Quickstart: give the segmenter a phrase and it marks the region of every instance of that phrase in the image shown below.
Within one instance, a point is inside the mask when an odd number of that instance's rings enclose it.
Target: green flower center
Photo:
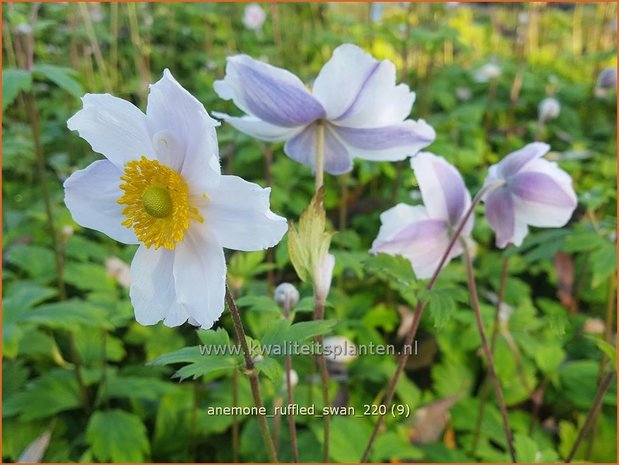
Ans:
[[[148,214],[155,218],[168,218],[173,212],[173,204],[172,199],[167,189],[163,187],[153,186],[145,190],[142,196],[142,201],[145,209]]]

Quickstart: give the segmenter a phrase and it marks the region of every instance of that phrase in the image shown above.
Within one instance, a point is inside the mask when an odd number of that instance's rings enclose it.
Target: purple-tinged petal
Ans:
[[[559,207],[568,207],[575,208],[574,198],[564,191],[562,187],[554,180],[546,174],[539,172],[526,171],[518,174],[511,178],[509,182],[509,189],[517,196],[525,200],[536,202]]]
[[[440,220],[430,219],[425,208],[421,206],[411,206],[403,204],[399,204],[381,215],[381,226],[378,236],[372,246],[371,253],[386,253],[392,255],[401,255],[410,260],[417,277],[421,279],[429,278],[436,270],[449,243],[449,232],[447,222]],[[446,263],[461,252],[460,247],[454,247]]]
[[[303,126],[325,116],[325,112],[322,106],[309,92],[298,77],[285,70],[253,59],[245,55],[239,55],[228,58],[225,79],[214,82],[214,89],[222,99],[232,99],[237,106],[247,113],[276,126],[289,127]]]
[[[471,203],[470,195],[459,172],[443,158],[427,152],[422,152],[411,159],[411,165],[415,173],[425,205],[431,217],[445,220],[453,227],[458,225],[463,214]]]
[[[353,128],[332,125],[332,128],[339,137],[349,148],[350,153],[354,156],[372,161],[397,161],[413,155],[430,144],[435,138],[435,131],[422,120],[417,121],[408,120],[389,126],[374,128]]]
[[[391,125],[402,121],[409,115],[416,95],[404,84],[396,86],[396,67],[389,61],[378,61],[359,47],[346,43],[336,48],[331,59],[325,64],[314,83],[313,91],[315,96],[323,105],[327,112],[327,117],[336,124],[349,127],[377,127]]]
[[[502,248],[506,247],[514,238],[516,226],[516,216],[514,204],[511,192],[505,187],[501,187],[489,193],[485,200],[486,206],[486,217],[491,228],[495,231],[496,237],[496,243],[497,247]]]
[[[222,119],[238,130],[255,138],[266,141],[281,141],[288,140],[296,135],[304,129],[304,126],[290,128],[273,125],[265,122],[253,116],[234,117],[223,113],[213,112],[213,116]]]
[[[337,175],[345,173],[352,169],[352,159],[347,149],[334,134],[332,129],[329,125],[325,125],[323,133],[324,135],[324,167],[325,171],[333,175]],[[312,124],[285,144],[284,151],[291,158],[315,170],[317,147],[317,135],[316,124]]]
[[[510,154],[503,158],[498,164],[498,173],[501,177],[506,178],[513,176],[523,169],[527,164],[545,155],[549,151],[550,147],[548,144],[537,142],[526,145],[526,146],[521,149]]]

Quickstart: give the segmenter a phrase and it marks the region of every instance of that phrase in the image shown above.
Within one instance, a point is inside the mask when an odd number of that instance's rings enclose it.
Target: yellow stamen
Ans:
[[[198,209],[190,205],[187,183],[178,172],[153,160],[141,156],[141,159],[128,162],[125,166],[120,187],[124,193],[116,202],[125,206],[122,212],[126,218],[122,224],[129,228],[133,228],[137,238],[148,247],[154,246],[157,250],[160,246],[172,250],[178,242],[182,240],[191,220],[195,220],[201,223],[203,219],[199,214]]]

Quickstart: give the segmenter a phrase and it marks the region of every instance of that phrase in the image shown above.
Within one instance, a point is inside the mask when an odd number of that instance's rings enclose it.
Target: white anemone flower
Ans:
[[[528,232],[528,226],[547,228],[563,227],[569,221],[577,205],[577,198],[572,185],[572,178],[555,163],[542,158],[551,148],[548,144],[537,142],[526,145],[521,149],[509,154],[496,164],[491,166],[484,185],[502,182],[501,186],[487,193],[482,199],[486,205],[486,217],[491,228],[495,231],[497,247],[504,248],[510,243],[520,246]]]
[[[224,310],[226,266],[222,247],[245,251],[268,248],[278,243],[287,229],[286,220],[269,211],[269,190],[235,176],[221,176],[215,127],[219,124],[208,115],[202,104],[187,92],[166,69],[162,79],[150,87],[146,115],[128,101],[105,94],[85,94],[82,108],[68,122],[68,128],[76,131],[91,145],[92,149],[106,157],[71,175],[65,183],[65,202],[77,223],[84,227],[95,229],[122,243],[140,245],[132,261],[130,295],[138,323],[149,325],[162,321],[167,326],[177,326],[187,321],[203,328],[210,328]]]
[[[258,139],[268,141],[285,141],[284,151],[291,159],[315,169],[319,135],[322,134],[325,172],[336,175],[352,170],[354,157],[375,161],[397,161],[415,155],[418,151],[432,143],[435,137],[435,130],[422,120],[415,121],[408,119],[416,96],[405,83],[396,85],[396,66],[388,60],[379,61],[354,44],[343,44],[335,49],[331,58],[323,67],[314,82],[311,92],[298,77],[288,71],[256,60],[246,55],[228,57],[225,78],[214,83],[214,89],[221,98],[233,101],[237,107],[245,112],[245,116],[237,117],[221,113],[215,113],[238,130]]]
[[[430,278],[437,269],[447,249],[455,231],[463,220],[471,204],[471,197],[466,188],[463,178],[456,168],[441,157],[428,152],[421,152],[410,160],[417,179],[424,205],[410,205],[401,203],[380,214],[381,224],[379,233],[372,246],[371,253],[385,253],[391,255],[401,255],[410,261],[417,278],[422,279]],[[461,234],[463,239],[468,242],[473,227],[474,219],[471,215],[463,227]],[[461,254],[463,250],[460,243],[456,242],[453,246],[444,266],[452,259]]]

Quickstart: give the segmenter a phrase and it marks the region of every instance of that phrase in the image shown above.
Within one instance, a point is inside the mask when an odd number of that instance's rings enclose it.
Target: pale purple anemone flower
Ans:
[[[486,204],[486,214],[488,222],[496,234],[496,247],[504,248],[510,243],[519,246],[528,232],[528,225],[538,227],[562,227],[568,222],[577,205],[577,198],[572,186],[572,178],[556,164],[542,158],[550,149],[549,145],[542,143],[532,143],[519,150],[508,155],[497,164],[491,166],[485,185],[504,181],[503,185],[491,191],[482,199]]]
[[[427,152],[423,152],[412,158],[411,163],[419,184],[424,205],[413,206],[401,203],[381,214],[381,227],[379,233],[372,246],[371,253],[386,253],[392,255],[401,255],[410,260],[416,276],[421,279],[428,278],[436,271],[454,233],[471,205],[471,197],[459,172],[443,158]],[[473,226],[473,216],[471,215],[462,230],[461,237],[466,240],[470,234]],[[462,246],[456,241],[445,263],[462,253]]]
[[[396,66],[388,60],[378,61],[358,47],[350,44],[343,44],[335,50],[332,57],[324,66],[315,81],[312,93],[298,77],[285,70],[253,59],[246,55],[238,55],[228,58],[225,78],[214,83],[215,90],[221,98],[232,101],[247,114],[241,118],[219,113],[214,115],[223,119],[242,132],[265,141],[286,141],[284,151],[289,157],[314,169],[317,144],[317,124],[324,124],[324,170],[331,174],[341,174],[351,170],[353,156],[373,161],[397,161],[413,155],[431,143],[435,137],[435,131],[422,120],[416,121],[408,119],[415,97],[406,84],[396,85]]]

